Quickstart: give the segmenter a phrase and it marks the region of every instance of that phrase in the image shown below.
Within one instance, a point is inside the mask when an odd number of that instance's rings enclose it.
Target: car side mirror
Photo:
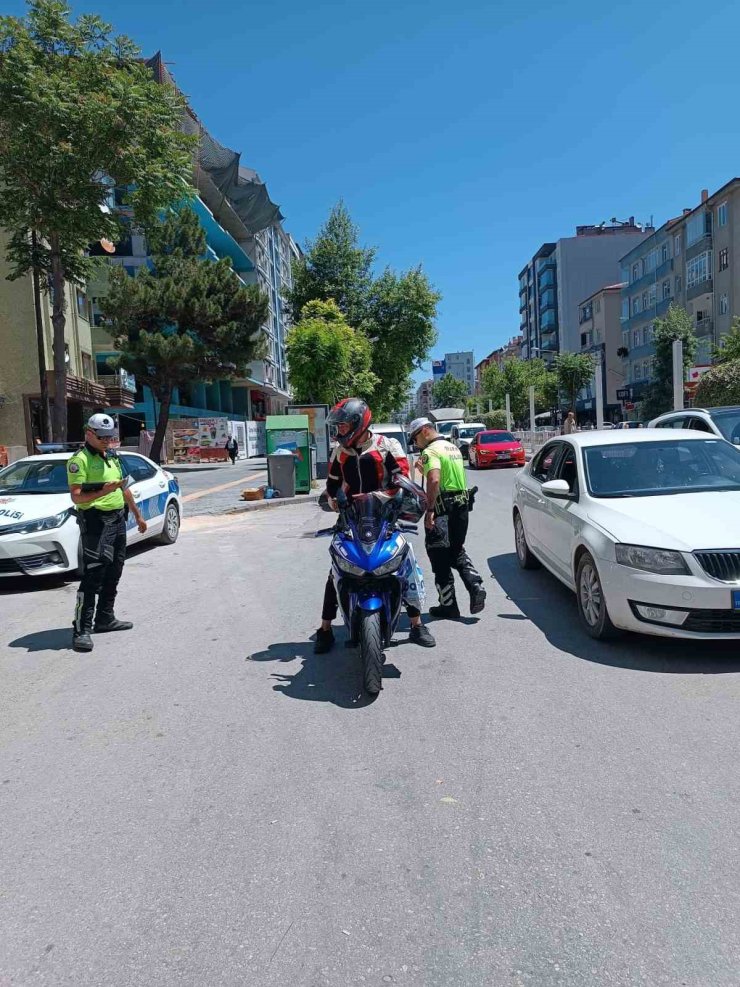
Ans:
[[[541,489],[544,496],[554,499],[573,499],[574,495],[571,491],[567,481],[560,479],[544,482]]]

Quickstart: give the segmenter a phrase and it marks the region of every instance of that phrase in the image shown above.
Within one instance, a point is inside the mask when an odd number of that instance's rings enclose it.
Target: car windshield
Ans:
[[[51,461],[19,461],[0,471],[0,495],[61,494],[69,491],[66,468],[66,461],[60,460]]]
[[[635,497],[713,491],[740,491],[740,451],[721,440],[708,438],[706,440],[633,442],[584,448],[584,460],[587,483],[590,495],[600,498]]]
[[[730,442],[736,445],[740,445],[740,408],[734,408],[722,411],[711,412],[712,419],[715,423],[724,437]]]
[[[503,432],[487,432],[481,433],[478,440],[480,445],[490,445],[504,443],[513,443],[517,441],[511,433],[502,431]]]
[[[442,422],[436,426],[437,431],[442,435],[449,435],[453,427],[456,423],[454,422]]]
[[[460,427],[458,431],[459,438],[464,439],[469,439],[483,431],[483,426],[470,426],[468,427]]]

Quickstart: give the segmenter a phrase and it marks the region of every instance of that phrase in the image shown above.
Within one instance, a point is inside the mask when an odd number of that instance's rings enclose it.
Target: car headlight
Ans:
[[[374,571],[374,576],[382,576],[387,575],[397,570],[403,562],[405,556],[399,551],[395,556]]]
[[[680,552],[632,545],[618,544],[616,548],[616,558],[618,563],[635,569],[666,575],[683,575],[691,573],[683,556]]]
[[[0,535],[34,533],[48,530],[58,528],[65,522],[72,512],[69,508],[53,516],[27,522],[23,522],[16,524],[0,528]]]

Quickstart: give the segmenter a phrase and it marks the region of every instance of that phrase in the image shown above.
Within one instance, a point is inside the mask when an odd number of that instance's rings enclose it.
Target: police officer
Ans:
[[[73,503],[76,507],[82,547],[82,580],[78,591],[73,629],[73,649],[87,653],[94,648],[90,633],[129,630],[134,624],[115,618],[114,604],[126,554],[126,518],[129,511],[133,514],[140,532],[145,533],[147,528],[130,491],[124,488],[126,483],[121,462],[113,451],[109,451],[115,432],[115,423],[110,415],[100,412],[89,419],[85,432],[86,445],[69,460],[67,467],[68,482]]]
[[[427,482],[428,511],[425,520],[427,551],[434,574],[439,597],[439,606],[429,608],[430,615],[438,619],[452,619],[460,617],[455,591],[453,569],[458,572],[470,596],[470,613],[475,614],[484,610],[486,595],[482,578],[465,551],[464,545],[468,528],[469,498],[466,475],[462,455],[457,447],[438,433],[428,418],[420,418],[413,421],[408,429],[410,438],[422,452],[420,465]]]

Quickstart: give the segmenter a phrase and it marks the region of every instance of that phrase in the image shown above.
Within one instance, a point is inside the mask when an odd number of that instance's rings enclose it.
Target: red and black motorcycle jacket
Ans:
[[[348,496],[377,491],[395,492],[391,477],[394,472],[399,471],[405,476],[409,477],[409,466],[407,457],[398,441],[382,434],[373,435],[366,444],[359,448],[344,449],[340,445],[333,451],[329,465],[326,489],[329,496],[334,499],[341,487]]]

